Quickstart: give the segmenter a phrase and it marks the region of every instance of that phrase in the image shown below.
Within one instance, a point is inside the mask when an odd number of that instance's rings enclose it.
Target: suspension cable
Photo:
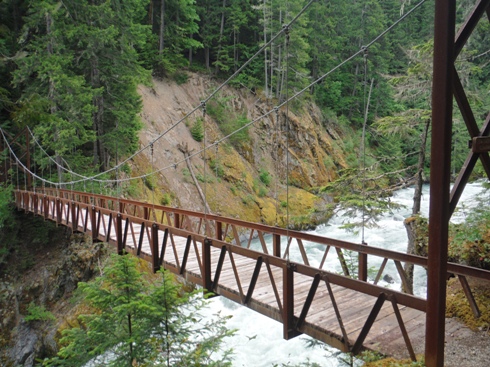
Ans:
[[[290,158],[289,149],[290,131],[289,108],[289,57],[290,35],[289,28],[287,25],[285,30],[286,40],[286,67],[285,71],[286,77],[286,113],[285,117],[286,127],[285,125],[286,131],[286,225],[288,244],[289,242],[290,213],[289,204],[289,164]]]
[[[217,143],[215,147],[216,148],[215,155],[215,169],[216,183],[214,186],[215,190],[214,191],[214,199],[216,203],[215,206],[215,214],[220,214],[220,200],[218,200],[218,183],[220,182],[219,173],[220,162],[219,155],[219,146]]]
[[[201,101],[201,104],[203,116],[203,173],[204,179],[203,177],[204,183],[204,199],[203,197],[204,203],[203,202],[204,210],[204,236],[207,237],[208,231],[208,224],[207,217],[208,213],[207,196],[207,176],[206,178],[207,170],[207,155],[206,157],[207,151],[207,146],[206,148],[207,140],[207,131],[206,126],[207,128],[206,119],[206,101]],[[189,159],[189,167],[191,164],[190,157]],[[200,185],[197,181],[195,185]],[[196,188],[199,190],[199,187]]]
[[[286,100],[265,113],[220,139],[214,143],[207,147],[208,148],[225,141],[235,134],[249,127],[259,121],[267,117],[291,101],[297,98],[306,91],[310,89],[314,85],[320,82],[346,64],[358,56],[364,53],[365,49],[367,49],[377,42],[397,25],[406,18],[427,1],[428,0],[423,0],[415,6],[410,11],[406,13],[393,24],[367,44],[366,46],[362,46],[359,50],[344,60],[301,90]],[[186,160],[181,160],[176,162],[171,165],[162,168],[158,171],[162,171],[174,167]],[[202,153],[202,150],[196,152],[189,156],[189,158]],[[144,177],[142,176],[132,178],[134,179]]]
[[[371,94],[374,81],[372,77],[368,96],[367,93],[367,86],[368,64],[368,52],[367,47],[364,51],[364,116],[362,133],[361,144],[362,165],[361,170],[362,175],[361,182],[362,212],[362,222],[361,233],[362,243],[365,244],[365,228],[366,206],[366,189],[365,185],[366,179],[366,149],[365,145],[366,131]]]
[[[283,28],[266,43],[251,57],[227,79],[203,100],[202,102],[206,103],[210,100],[235,78],[240,73],[271,44],[284,33],[285,29]],[[188,113],[147,145],[140,149],[120,163],[117,166],[92,176],[92,178],[96,178],[113,171],[118,167],[126,163],[150,147],[150,144],[154,144],[164,136],[177,127],[181,123],[187,119],[201,107],[202,103],[200,105],[195,107]],[[286,27],[290,26],[296,22],[316,0],[310,0],[292,20],[288,23]],[[85,180],[89,180],[91,178],[79,175]]]
[[[279,171],[279,163],[280,131],[279,110],[276,106],[274,108],[276,120],[275,127],[275,143],[276,147],[275,152],[276,156],[275,169],[276,178],[275,179],[275,190],[274,194],[275,204],[275,225],[278,226],[278,213],[279,209],[278,200],[278,193]]]
[[[297,98],[314,85],[318,83],[350,61],[362,53],[368,48],[381,39],[389,32],[428,0],[422,0],[409,11],[402,16],[394,23],[370,42],[359,50],[301,90],[281,103],[275,108],[280,108],[288,103],[288,102]],[[207,149],[225,140],[260,120],[270,115],[274,109],[264,113],[264,114],[212,144]],[[233,78],[260,53],[282,34],[286,30],[283,28],[278,34],[270,39],[258,52],[233,74]],[[201,106],[198,106],[193,109],[181,119],[161,134],[150,143],[153,143],[157,141],[194,113]],[[134,179],[141,179],[158,172],[174,167],[186,160],[181,160],[158,170],[147,174],[120,180],[127,181]],[[83,176],[84,179],[73,181],[75,183],[87,180],[94,180],[100,183],[105,182],[114,182],[114,180],[96,180],[100,176],[116,169],[114,166],[113,168],[90,177]],[[127,162],[145,150],[149,148],[149,144],[136,152],[118,165],[119,166]],[[286,27],[294,23],[315,0],[311,0],[302,10]],[[206,98],[205,101],[209,100],[231,80],[231,77]],[[51,184],[59,185],[36,175],[36,178]],[[202,150],[188,156],[189,158],[202,152]],[[25,167],[16,156],[17,162],[25,169]],[[59,162],[55,162],[58,167]]]

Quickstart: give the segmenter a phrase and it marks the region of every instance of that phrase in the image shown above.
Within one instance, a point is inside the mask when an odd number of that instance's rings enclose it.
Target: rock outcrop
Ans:
[[[1,234],[2,240],[13,240],[15,244],[5,262],[3,271],[0,275],[0,365],[6,367],[21,366],[26,367],[35,366],[35,360],[56,354],[57,348],[58,329],[73,306],[69,300],[79,281],[86,281],[93,277],[99,262],[107,251],[101,243],[92,243],[91,239],[81,234],[72,234],[68,228],[55,226],[54,224],[29,215],[20,214],[16,216],[16,222],[13,228],[6,230]],[[44,228],[43,232],[39,232],[39,222]]]

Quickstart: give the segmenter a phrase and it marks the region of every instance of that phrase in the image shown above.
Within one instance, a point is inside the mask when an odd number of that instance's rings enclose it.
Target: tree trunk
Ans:
[[[222,40],[224,32],[225,14],[226,0],[223,0],[222,9],[220,29],[220,34],[218,42],[217,59],[218,60],[219,60],[221,51],[222,49]],[[215,68],[215,73],[218,73],[219,69],[217,64]]]
[[[154,29],[154,0],[151,0],[149,5],[148,14],[149,23],[150,23],[152,30],[153,33]]]
[[[406,230],[408,239],[407,250],[407,254],[416,254],[416,241],[417,237],[416,234],[418,230],[418,223],[416,218],[420,213],[421,201],[423,185],[423,171],[425,163],[425,159],[426,145],[430,123],[430,119],[428,119],[425,124],[421,137],[421,143],[419,153],[415,189],[413,198],[412,217],[405,220],[404,223]],[[413,277],[414,265],[406,263],[404,269],[407,276],[408,286],[408,290],[402,285],[402,290],[407,293],[413,294]]]
[[[96,134],[96,138],[94,142],[94,150],[93,154],[94,160],[94,165],[101,164],[101,170],[105,171],[106,164],[105,153],[102,141],[103,133],[104,135],[103,123],[104,101],[102,94],[94,97],[93,102],[95,109],[93,116],[93,128]],[[94,88],[100,88],[100,72],[98,68],[98,60],[95,56],[91,61],[91,86]]]
[[[48,93],[48,98],[50,102],[50,114],[54,116],[57,112],[57,107],[55,99],[56,86],[54,80],[51,75],[49,78]],[[53,24],[53,20],[51,15],[48,11],[46,14],[46,34],[50,37],[47,46],[47,51],[48,57],[53,55],[54,47],[54,39],[51,37]],[[62,160],[60,156],[56,150],[55,154],[55,158],[58,178],[58,182],[63,182]],[[54,139],[56,142],[59,138],[59,133],[57,128],[55,128]]]
[[[270,97],[268,89],[269,85],[268,78],[268,57],[267,53],[268,49],[266,46],[264,49],[264,59],[265,83],[265,87],[264,89],[266,98]],[[266,23],[267,25],[266,10],[266,0],[264,0],[263,3],[263,22],[264,20],[263,28],[264,40],[264,44],[267,44],[267,28]]]
[[[191,46],[188,51],[188,56],[189,66],[192,66],[193,60],[193,50]],[[193,34],[192,35],[191,33],[190,38],[193,39]]]
[[[409,218],[405,219],[404,224],[407,234],[408,238],[407,251],[408,254],[415,254],[415,247],[417,220],[413,217]],[[404,270],[406,274],[407,282],[407,288],[402,282],[402,291],[409,294],[413,294],[413,276],[414,268],[413,264],[405,263]]]
[[[209,47],[206,47],[204,48],[205,64],[207,71],[210,71],[210,51]]]
[[[160,17],[160,22],[159,41],[159,55],[162,55],[164,47],[164,32],[165,24],[164,20],[165,10],[165,0],[161,0]]]
[[[428,119],[425,124],[424,129],[421,136],[421,144],[419,152],[417,171],[416,180],[416,185],[414,194],[413,201],[412,215],[416,215],[420,213],[421,199],[422,195],[423,177],[423,171],[425,163],[426,144],[427,140],[430,123],[430,119]]]

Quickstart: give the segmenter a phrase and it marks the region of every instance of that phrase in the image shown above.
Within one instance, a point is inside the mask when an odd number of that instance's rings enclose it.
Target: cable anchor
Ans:
[[[276,121],[279,121],[279,109],[276,105],[273,109],[276,115]]]
[[[201,107],[203,112],[203,116],[207,115],[206,114],[206,103],[205,101],[201,101]]]
[[[290,28],[289,24],[285,24],[287,25],[283,25],[283,29],[286,36],[286,40],[288,46],[289,45],[290,37]]]
[[[359,49],[363,52],[364,59],[365,58],[369,57],[368,56],[368,47],[364,45]]]

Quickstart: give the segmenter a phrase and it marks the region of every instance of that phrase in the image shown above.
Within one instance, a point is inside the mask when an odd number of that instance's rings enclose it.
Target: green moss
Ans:
[[[486,329],[490,328],[490,284],[487,282],[469,278],[468,281],[474,297],[482,316],[475,318],[468,301],[460,284],[457,279],[451,279],[448,283],[448,289],[446,303],[446,317],[455,317],[459,319],[469,327],[474,330],[481,328]]]
[[[414,362],[408,359],[406,360],[397,360],[393,358],[385,358],[387,359],[378,360],[380,361],[369,362],[363,365],[363,367],[425,367],[425,362],[421,361]]]

